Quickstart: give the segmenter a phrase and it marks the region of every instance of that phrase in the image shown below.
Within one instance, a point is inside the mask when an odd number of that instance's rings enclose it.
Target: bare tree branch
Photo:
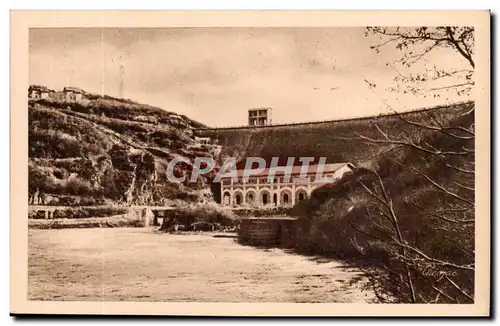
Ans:
[[[388,149],[376,154],[374,154],[366,158],[360,159],[358,160],[361,162],[365,162],[381,156],[387,154],[392,151],[398,149],[402,147],[402,145],[395,145]]]
[[[357,134],[358,138],[368,141],[372,143],[381,144],[402,145],[410,147],[425,152],[429,154],[438,155],[470,155],[472,152],[465,150],[463,152],[447,151],[438,151],[424,148],[410,141],[406,142],[404,141],[400,141],[392,139],[388,140],[372,139],[372,138]],[[355,140],[357,138],[351,138],[351,140]],[[347,140],[350,138],[345,138],[343,139]]]
[[[420,93],[421,95],[441,90],[449,89],[454,88],[468,86],[473,86],[476,84],[473,82],[465,82],[467,83],[462,83],[450,85],[440,87],[436,87],[428,89],[426,92],[422,93]]]
[[[459,130],[469,134],[470,135],[475,136],[475,134],[473,130],[468,129],[461,126],[454,126],[444,127],[436,118],[432,117],[431,117],[434,122],[442,129],[445,130]],[[467,115],[474,111],[474,108],[472,108],[469,112],[462,115],[463,116]]]
[[[464,223],[473,223],[476,221],[473,219],[469,219],[457,220],[448,218],[443,216],[436,213],[430,212],[422,207],[413,202],[411,204],[420,210],[429,215],[433,216],[451,223],[457,223],[455,224]]]
[[[433,285],[432,284],[432,288],[438,292],[440,294],[444,296],[450,300],[453,301],[455,301],[455,299],[445,293],[444,292]]]
[[[471,131],[464,128],[455,126],[451,127],[445,127],[440,123],[433,117],[432,118],[436,123],[440,127],[436,127],[416,122],[407,119],[401,114],[393,110],[393,111],[400,119],[409,124],[412,125],[426,129],[436,131],[438,131],[455,138],[465,140],[472,140],[474,139],[474,135]],[[448,132],[448,130],[459,130],[464,131],[470,134],[472,134],[472,137],[467,137],[461,136]]]
[[[474,271],[475,270],[473,266],[467,265],[459,265],[449,262],[444,261],[439,259],[433,258],[427,255],[418,249],[416,248],[403,243],[399,242],[396,238],[392,237],[393,241],[398,245],[414,252],[423,258],[431,262],[444,266],[452,267],[454,268],[468,270]]]
[[[389,210],[392,223],[398,238],[402,243],[403,239],[402,234],[399,226],[397,217],[394,211],[393,206],[392,199],[388,195],[383,182],[380,176],[377,171],[371,170],[376,176],[379,182],[380,187],[381,187],[385,205]],[[415,291],[409,267],[405,263],[405,267],[408,285],[410,292],[412,302],[416,302],[416,298]],[[402,248],[402,255],[406,255],[404,248]],[[364,189],[367,189],[366,185]],[[381,131],[380,128],[377,129]]]
[[[380,168],[370,170],[377,178],[369,183],[358,181],[364,191],[373,199],[369,204],[372,217],[367,210],[370,227],[357,227],[354,222],[349,224],[357,231],[369,237],[367,244],[376,238],[390,257],[390,262],[383,262],[381,266],[385,274],[380,281],[385,282],[399,276],[402,282],[388,289],[401,300],[416,302],[463,302],[465,298],[473,301],[469,281],[465,282],[462,278],[453,281],[448,277],[443,283],[435,284],[431,278],[410,274],[418,264],[431,264],[436,266],[475,272],[473,249],[469,246],[474,239],[474,187],[472,178],[475,174],[474,163],[475,148],[472,144],[475,138],[473,119],[474,107],[464,106],[465,113],[456,112],[456,125],[450,120],[429,116],[429,121],[411,121],[411,117],[398,114],[383,98],[379,99],[407,125],[423,129],[414,133],[395,133],[374,123],[375,134],[356,135],[351,140],[360,140],[370,144],[378,144],[381,149],[375,151],[384,154],[399,148],[408,147],[409,151],[399,150],[396,155],[386,155],[380,162]],[[404,76],[398,70],[394,80],[398,85],[389,90],[417,95],[439,97],[454,90],[460,96],[469,93],[474,85],[474,29],[470,27],[453,27],[449,26],[425,27],[368,27],[366,33],[381,35],[381,42],[370,47],[378,52],[380,48],[391,44],[401,51],[401,57],[396,62],[409,67],[436,50],[446,48],[466,59],[470,69],[440,70],[435,66]],[[434,231],[446,233],[444,241],[450,254],[436,249],[436,243],[427,244],[428,238],[415,230],[414,220],[425,223],[424,216],[435,217],[428,220]],[[411,202],[422,214],[401,204],[401,197],[396,194],[406,185],[416,186],[417,196],[424,190],[421,203]],[[392,186],[392,180],[385,176],[390,170],[401,174],[401,182]],[[433,196],[439,201],[433,207],[422,200]],[[414,175],[409,175],[386,161],[398,163]],[[376,84],[365,80],[371,90],[375,93]],[[398,219],[413,213],[417,215],[408,220]],[[380,176],[379,171],[384,171],[384,181]],[[452,241],[462,233],[465,237]],[[392,268],[397,269],[396,273],[387,272]],[[404,189],[403,198],[410,189]],[[442,170],[443,175],[434,176]],[[466,120],[459,118],[467,114]],[[397,159],[401,154],[405,159]],[[421,152],[421,159],[416,156]],[[408,161],[416,164],[408,165]]]
[[[454,182],[454,184],[463,189],[465,189],[471,191],[475,191],[475,189],[471,187],[461,184],[457,182]]]
[[[395,27],[367,27],[365,34],[379,36],[380,42],[369,47],[379,53],[381,48],[393,45],[396,49],[401,51],[401,58],[393,61],[410,68],[423,58],[439,49],[449,49],[465,59],[470,69],[458,69],[450,71],[440,70],[435,66],[432,70],[428,68],[418,73],[411,73],[406,76],[397,71],[397,75],[394,80],[398,86],[388,87],[389,90],[417,95],[439,97],[445,92],[455,91],[459,96],[469,94],[474,86],[473,74],[475,67],[473,58],[474,36],[474,27],[459,27],[447,26],[425,27],[409,27],[405,28]],[[439,79],[443,82],[435,85],[429,82],[435,82]],[[448,84],[443,87],[443,83]]]
[[[474,170],[470,170],[456,167],[457,166],[453,166],[445,162],[445,164],[446,166],[455,170],[461,172],[469,174],[473,174],[474,176],[475,172]]]
[[[475,64],[470,54],[466,48],[466,50],[462,49],[462,48],[455,38],[454,35],[454,31],[453,33],[452,27],[446,27],[447,33],[449,37],[450,42],[451,42],[462,56],[467,59],[472,67],[473,68],[475,68]],[[462,44],[464,44],[463,41]]]
[[[387,203],[381,198],[368,188],[364,183],[360,181],[361,182],[359,182],[368,193],[376,199],[383,205],[388,208],[388,203]]]
[[[369,237],[380,241],[384,241],[385,240],[378,237],[368,233],[358,228],[350,221],[348,221],[348,224],[355,230]]]
[[[471,300],[474,301],[474,298],[468,294],[454,282],[447,276],[444,277],[459,291],[465,296]]]
[[[449,212],[463,212],[467,211],[471,209],[470,207],[461,207],[459,208],[454,208],[440,209],[436,209],[437,214],[438,213]]]
[[[456,27],[445,26],[447,27],[436,27],[432,32],[427,28],[422,28],[402,30],[399,27],[392,31],[388,28],[380,27],[369,27],[368,30],[375,34],[378,34],[391,37],[389,40],[377,45],[371,46],[372,49],[377,49],[390,43],[397,43],[397,47],[400,49],[409,45],[407,44],[416,44],[431,43],[427,49],[436,47],[437,45],[448,44],[457,50],[458,53],[466,59],[472,68],[475,68],[475,64],[472,58],[472,44],[468,45],[465,40],[467,36],[474,32],[472,28],[465,29],[461,35],[455,35]]]
[[[471,201],[458,195],[457,194],[450,191],[433,180],[428,176],[417,169],[401,162],[397,161],[394,161],[399,164],[407,167],[418,174],[425,178],[431,184],[445,193],[451,196],[472,206],[475,206],[474,202]]]

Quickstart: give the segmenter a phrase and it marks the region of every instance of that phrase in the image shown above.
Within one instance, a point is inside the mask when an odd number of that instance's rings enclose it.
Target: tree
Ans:
[[[380,42],[371,46],[378,54],[383,47],[393,45],[402,55],[393,63],[405,67],[411,67],[416,65],[424,58],[435,52],[447,50],[453,55],[460,57],[465,64],[463,68],[451,69],[441,69],[433,65],[415,73],[404,75],[398,72],[394,79],[397,85],[388,90],[423,96],[441,97],[445,94],[453,93],[459,96],[468,95],[474,85],[473,75],[475,66],[474,57],[474,27],[443,26],[429,27],[424,27],[415,28],[389,27],[369,27],[365,30],[367,36],[379,37]]]
[[[373,286],[381,300],[389,299],[403,302],[440,303],[469,303],[474,301],[474,229],[475,213],[474,164],[475,160],[474,149],[475,134],[474,127],[474,103],[468,103],[449,116],[434,116],[428,121],[413,121],[390,106],[397,117],[413,130],[408,138],[376,126],[380,137],[370,137],[360,134],[356,138],[372,145],[375,152],[383,154],[366,160],[364,167],[373,175],[369,182],[359,180],[359,184],[368,196],[364,213],[368,219],[361,223],[351,223],[352,228],[365,238],[364,242],[352,237],[356,247],[361,253],[374,252],[375,245],[391,257],[387,260],[382,260],[374,269],[368,269]],[[439,70],[434,65],[431,70],[419,71],[408,76],[397,75],[394,81],[404,83],[404,88],[392,88],[388,91],[410,92],[416,96],[425,96],[438,91],[454,91],[459,96],[468,94],[474,85],[474,30],[470,27],[403,28],[369,27],[366,33],[381,36],[381,43],[370,47],[378,52],[385,46],[394,45],[401,53],[401,57],[394,63],[413,68],[420,59],[438,49],[450,49],[450,55],[458,55],[468,64],[467,69],[449,71]],[[439,87],[425,85],[448,77],[455,77],[455,82]],[[372,89],[377,87],[366,81]]]
[[[423,130],[425,135],[419,142],[409,139],[397,139],[380,129],[380,138],[370,138],[360,135],[361,139],[379,146],[397,146],[401,152],[394,151],[377,162],[379,166],[369,169],[374,176],[374,183],[359,182],[374,203],[367,211],[371,225],[364,232],[369,234],[386,235],[377,237],[394,259],[385,263],[384,270],[389,271],[384,279],[377,275],[373,275],[372,280],[379,283],[387,282],[381,286],[391,295],[399,298],[405,302],[432,302],[461,303],[473,301],[474,281],[474,153],[470,149],[474,142],[474,132],[470,127],[473,122],[472,110],[467,110],[463,120],[460,116],[439,127],[431,126],[408,120],[402,115],[399,116],[409,125]],[[400,279],[405,286],[396,286],[392,283],[394,279]],[[398,184],[393,178],[405,180]],[[386,172],[388,166],[392,166],[391,173]]]

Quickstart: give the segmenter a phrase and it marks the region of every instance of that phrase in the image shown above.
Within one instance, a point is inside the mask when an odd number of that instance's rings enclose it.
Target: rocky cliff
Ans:
[[[196,201],[207,196],[210,178],[201,179],[197,184],[178,184],[168,182],[165,172],[167,164],[172,158],[180,155],[192,158],[196,156],[212,156],[217,153],[218,146],[207,146],[198,144],[193,135],[193,129],[204,126],[184,116],[146,105],[139,104],[128,100],[90,94],[85,94],[85,101],[66,101],[62,99],[47,98],[43,99],[29,99],[29,204],[57,204],[61,205],[114,203],[134,205],[149,204],[161,204],[173,200]],[[187,173],[193,167],[189,164],[178,164],[173,172],[177,177]]]

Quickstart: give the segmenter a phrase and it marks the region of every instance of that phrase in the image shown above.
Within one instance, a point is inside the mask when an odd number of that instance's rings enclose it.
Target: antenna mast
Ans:
[[[123,93],[124,87],[124,66],[122,65],[120,65],[120,83],[119,94],[120,98],[122,98],[124,97]]]
[[[101,30],[101,97],[104,96],[104,31],[102,27]]]

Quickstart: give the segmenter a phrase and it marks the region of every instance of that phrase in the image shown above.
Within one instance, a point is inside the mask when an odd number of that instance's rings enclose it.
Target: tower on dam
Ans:
[[[248,122],[249,126],[262,126],[271,124],[271,108],[253,108],[248,110]]]

